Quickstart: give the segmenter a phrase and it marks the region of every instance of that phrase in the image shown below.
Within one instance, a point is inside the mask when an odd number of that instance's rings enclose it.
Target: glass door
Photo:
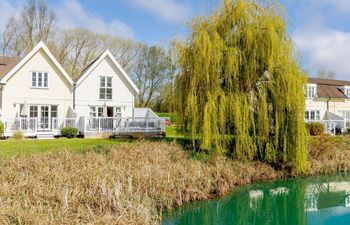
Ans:
[[[50,127],[49,120],[50,122],[49,113],[49,106],[41,106],[40,109],[40,119],[39,117],[40,125],[40,129],[43,130],[48,130]]]

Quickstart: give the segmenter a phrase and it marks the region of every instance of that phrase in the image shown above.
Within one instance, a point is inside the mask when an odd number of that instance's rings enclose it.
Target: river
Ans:
[[[163,225],[346,225],[350,225],[350,175],[335,175],[337,176],[282,180],[266,183],[260,183],[244,187],[238,188],[229,195],[217,199],[192,203],[168,213],[163,216]]]

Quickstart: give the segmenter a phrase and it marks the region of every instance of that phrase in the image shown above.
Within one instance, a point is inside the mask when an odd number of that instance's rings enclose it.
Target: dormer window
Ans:
[[[42,72],[32,72],[32,87],[37,88],[48,88],[48,73]]]
[[[350,97],[350,86],[345,86],[344,89],[344,93],[349,99]]]
[[[316,97],[317,85],[315,84],[307,84],[306,95],[307,98],[314,98]]]

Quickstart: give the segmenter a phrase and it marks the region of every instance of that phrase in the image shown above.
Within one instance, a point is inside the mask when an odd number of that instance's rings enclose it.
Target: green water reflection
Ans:
[[[163,225],[198,225],[196,224],[208,225],[216,224],[221,225],[275,225],[335,225],[350,224],[350,176],[342,175],[336,175],[338,176],[307,179],[287,180],[270,183],[252,185],[237,190],[229,196],[215,200],[195,203],[189,205],[169,213],[164,216]]]

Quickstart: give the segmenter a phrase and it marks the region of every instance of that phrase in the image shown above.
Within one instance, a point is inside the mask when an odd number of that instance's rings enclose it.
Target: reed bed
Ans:
[[[313,176],[318,175],[325,175],[337,173],[342,172],[349,172],[350,168],[350,135],[336,136],[332,136],[322,135],[322,136],[310,138],[309,145],[309,160],[310,168],[308,174]]]
[[[131,145],[122,145],[113,147],[90,150],[78,153],[69,151],[33,155],[29,157],[20,157],[0,161],[0,224],[160,224],[162,212],[191,201],[207,199],[230,192],[236,186],[246,184],[256,181],[276,179],[282,175],[268,165],[261,163],[245,163],[233,161],[222,157],[213,157],[207,162],[191,159],[177,144],[141,142]]]

